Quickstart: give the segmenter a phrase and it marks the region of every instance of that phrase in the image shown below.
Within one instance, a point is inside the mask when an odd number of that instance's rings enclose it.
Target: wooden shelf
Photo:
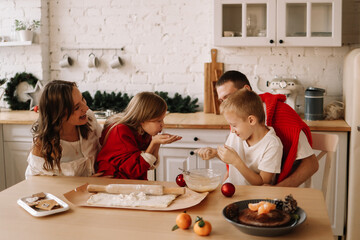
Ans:
[[[14,41],[12,42],[0,42],[0,47],[5,46],[3,47],[8,46],[27,46],[32,45],[32,41]]]

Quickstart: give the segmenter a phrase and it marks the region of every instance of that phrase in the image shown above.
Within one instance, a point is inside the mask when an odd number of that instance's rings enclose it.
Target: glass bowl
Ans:
[[[184,172],[184,177],[187,187],[197,192],[209,192],[214,190],[219,186],[221,179],[222,172],[220,170],[214,169],[198,168],[200,169],[191,169],[185,173]]]

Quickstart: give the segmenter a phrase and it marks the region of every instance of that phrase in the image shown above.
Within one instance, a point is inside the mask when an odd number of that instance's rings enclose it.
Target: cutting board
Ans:
[[[218,114],[220,113],[219,108],[219,104],[217,96],[217,94],[215,86],[216,82],[221,75],[223,74],[224,64],[222,63],[217,62],[217,49],[211,49],[211,62],[209,63],[205,63],[204,68],[204,112],[207,113],[213,113]]]

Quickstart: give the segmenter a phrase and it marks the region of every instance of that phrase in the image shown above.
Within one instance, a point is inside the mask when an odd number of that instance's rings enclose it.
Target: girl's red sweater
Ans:
[[[127,179],[134,179],[147,180],[147,172],[150,166],[143,158],[140,154],[147,149],[151,141],[151,136],[147,134],[141,135],[124,124],[118,124],[110,132],[106,141],[98,155],[96,161],[97,172],[104,172],[104,176],[108,175],[112,175],[116,178]],[[102,135],[100,139],[100,143],[103,144],[104,139],[111,125],[108,128],[103,130]]]
[[[289,105],[285,103],[286,97],[285,95],[279,94],[274,95],[269,93],[259,94],[262,100],[266,105],[266,117],[267,115],[266,125],[273,127],[277,135],[281,140],[283,147],[282,169],[277,181],[280,182],[289,176],[294,162],[296,158],[299,136],[301,129],[305,134],[310,144],[312,147],[312,139],[310,129],[307,125],[299,116]]]

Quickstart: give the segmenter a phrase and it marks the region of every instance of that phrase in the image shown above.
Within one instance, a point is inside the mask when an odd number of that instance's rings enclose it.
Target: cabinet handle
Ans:
[[[194,151],[190,151],[190,155],[194,155],[196,153]]]
[[[192,140],[197,141],[200,139],[198,137],[193,137],[195,138]]]
[[[272,45],[274,42],[274,40],[272,39],[269,41]]]
[[[284,41],[283,40],[279,40],[279,42],[281,45]]]

